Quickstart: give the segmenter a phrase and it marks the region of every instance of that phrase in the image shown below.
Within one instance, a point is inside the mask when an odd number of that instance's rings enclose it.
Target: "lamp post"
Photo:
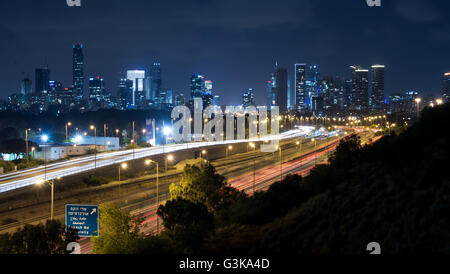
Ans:
[[[201,159],[205,160],[206,163],[206,159],[204,157],[207,153],[207,151],[206,150],[202,150],[201,153]]]
[[[310,140],[314,142],[314,159],[315,157],[314,161],[314,165],[318,164],[317,163],[317,157],[316,146],[317,142],[315,138],[313,138]]]
[[[67,123],[66,123],[65,127],[66,139],[66,143],[70,142],[69,141],[68,136],[68,127],[73,125],[71,124],[73,123],[69,122]]]
[[[256,177],[256,161],[254,157],[253,159],[253,193],[255,193]],[[250,147],[254,148],[253,149],[254,152],[256,148],[256,145],[253,143],[249,143]]]
[[[121,183],[120,185],[121,177],[121,169],[125,170],[126,169],[128,168],[128,164],[127,163],[123,163],[119,165],[118,172],[119,189],[119,197],[120,195],[120,189]]]
[[[26,144],[26,152],[27,162],[29,162],[29,153],[28,138],[28,129],[25,130]]]
[[[280,166],[280,181],[282,181],[283,174],[282,163],[283,165],[282,155],[282,151],[281,144],[277,146],[278,150],[279,150]]]
[[[45,160],[44,167],[44,180],[46,180],[46,171],[47,159],[47,155],[46,150],[47,144],[46,144],[49,138],[47,134],[46,136],[45,134],[41,136],[41,141],[45,144],[44,147],[44,156]]]
[[[421,117],[420,116],[420,106],[421,98],[416,98],[415,101],[417,105],[417,118]]]
[[[146,162],[145,163],[148,167],[151,163],[155,163],[156,165],[157,176],[156,179],[156,195],[157,202],[156,204],[158,208],[159,204],[159,163],[155,161],[148,159],[144,161]],[[157,232],[159,235],[159,220],[158,216],[156,217],[157,221]]]
[[[165,172],[167,172],[167,162],[170,161],[170,162],[174,160],[174,159],[173,155],[168,155],[165,159]]]
[[[36,182],[36,184],[41,185],[47,182],[50,185],[51,189],[51,220],[55,219],[54,218],[54,185],[56,180],[60,180],[62,178],[60,177],[55,178],[57,179],[50,180],[48,181],[44,179],[41,179]]]
[[[95,149],[94,162],[95,166],[94,173],[96,172],[96,160],[97,150],[96,135],[96,127],[93,125],[91,125],[90,128],[92,130],[94,130],[94,151]]]

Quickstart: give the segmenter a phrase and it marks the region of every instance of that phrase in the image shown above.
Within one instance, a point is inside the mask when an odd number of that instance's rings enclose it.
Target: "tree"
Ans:
[[[101,227],[101,230],[98,237],[93,239],[94,251],[97,254],[133,254],[138,252],[140,242],[144,239],[144,235],[139,231],[142,227],[143,219],[141,218],[131,217],[129,212],[122,212],[118,204],[111,205],[102,205],[99,210],[100,214],[99,222]]]
[[[45,224],[31,225],[26,225],[22,228],[20,228],[12,234],[6,234],[0,235],[0,254],[67,254],[66,248],[68,243],[77,241],[80,238],[76,235],[76,231],[71,229],[65,229],[64,225],[59,221],[55,220],[48,220]]]
[[[171,199],[175,199],[181,197],[192,202],[205,204],[209,210],[217,210],[228,206],[246,195],[242,192],[240,192],[230,186],[226,181],[225,177],[217,173],[214,167],[209,162],[201,168],[197,166],[186,165],[179,186],[173,185],[170,188]]]
[[[164,223],[164,227],[168,230],[166,232],[171,239],[179,243],[188,251],[198,251],[201,247],[205,238],[214,228],[213,214],[209,212],[206,206],[201,203],[196,203],[179,197],[177,198],[166,202],[166,204],[159,207],[157,213],[162,219]]]

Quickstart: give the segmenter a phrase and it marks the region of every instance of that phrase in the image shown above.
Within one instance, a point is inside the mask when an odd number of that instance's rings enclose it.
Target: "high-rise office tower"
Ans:
[[[444,74],[443,79],[443,90],[442,88],[443,100],[445,100],[446,102],[450,102],[450,72],[448,72]]]
[[[84,66],[83,45],[81,44],[77,44],[73,45],[73,65],[72,69],[73,83],[73,90],[77,99],[77,102],[80,102],[82,100],[84,91]]]
[[[208,106],[213,104],[214,99],[213,94],[213,82],[210,80],[205,80],[205,87],[203,95],[202,94],[203,106],[204,108]]]
[[[307,108],[306,101],[307,94],[306,93],[306,64],[295,64],[295,106],[297,111],[301,111],[306,109]]]
[[[279,107],[280,114],[281,113],[283,113],[287,111],[287,98],[288,86],[287,88],[288,82],[288,76],[287,69],[283,68],[278,68],[276,72],[276,103]]]
[[[41,94],[46,94],[49,89],[50,73],[50,69],[46,68],[35,69],[35,91],[38,95]]]
[[[138,106],[141,102],[144,97],[144,89],[145,71],[143,70],[128,70],[127,73],[127,79],[132,81],[133,83],[133,89],[131,99],[131,106],[134,107]]]
[[[132,103],[133,87],[133,81],[125,78],[121,78],[120,81],[119,86],[119,90],[117,96],[119,98],[119,102],[121,109],[126,109],[130,108]]]
[[[306,105],[310,108],[312,109],[312,99],[315,97],[319,97],[318,91],[319,87],[319,69],[318,65],[311,65],[310,64],[309,69],[307,76],[306,85]]]
[[[371,104],[372,109],[384,109],[385,105],[384,103],[385,101],[385,87],[384,83],[385,71],[385,66],[383,65],[374,65],[370,68],[372,68],[371,75],[372,76],[371,83],[371,100],[372,106]]]
[[[26,78],[21,81],[21,94],[23,95],[27,95],[32,93],[32,81],[30,79]]]
[[[150,73],[151,79],[151,83],[150,94],[146,94],[146,99],[148,100],[150,99],[157,102],[162,100],[157,100],[160,96],[159,92],[160,93],[162,89],[162,79],[161,66],[160,62],[153,62]]]
[[[183,93],[177,93],[175,96],[175,106],[174,104],[175,108],[177,106],[181,106],[185,105],[186,102],[185,97]]]
[[[267,80],[266,86],[267,104],[267,109],[269,110],[273,107],[271,106],[276,106],[276,79],[274,74],[273,72],[270,76],[270,80],[268,82]]]
[[[191,89],[191,99],[198,98],[202,98],[202,96],[205,90],[205,79],[203,75],[199,74],[193,74],[191,78],[190,91]]]
[[[352,83],[353,101],[351,107],[356,110],[363,111],[368,110],[369,98],[368,92],[369,84],[369,72],[368,70],[358,66],[351,66],[352,76]]]
[[[98,107],[98,103],[103,103],[108,101],[109,97],[109,96],[106,91],[104,79],[98,76],[97,77],[93,77],[89,78],[89,101],[91,106],[97,105]]]
[[[213,101],[213,105],[216,106],[220,106],[220,96],[216,95],[215,94]]]
[[[243,93],[243,106],[245,107],[252,106],[256,106],[254,94],[254,92],[253,88],[249,88],[248,90]]]

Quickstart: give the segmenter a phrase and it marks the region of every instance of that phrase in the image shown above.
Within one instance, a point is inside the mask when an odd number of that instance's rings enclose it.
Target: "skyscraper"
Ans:
[[[295,107],[297,111],[301,111],[306,109],[307,108],[306,101],[306,96],[307,98],[306,91],[306,64],[295,64]]]
[[[153,62],[150,73],[151,77],[151,86],[150,90],[151,94],[146,94],[146,99],[148,100],[150,99],[157,102],[162,100],[158,99],[162,88],[162,79],[161,66],[160,62]]]
[[[73,72],[72,70],[73,78],[73,90],[75,94],[78,103],[82,100],[84,92],[84,66],[83,45],[81,44],[76,44],[74,45],[73,46]]]
[[[385,95],[384,76],[385,66],[383,65],[374,65],[370,68],[372,68],[371,77],[372,75],[371,84],[371,100],[372,106],[371,104],[372,109],[384,109],[385,105],[384,103],[385,101]]]
[[[50,73],[50,69],[46,68],[40,68],[35,70],[35,91],[37,94],[41,94],[46,93],[49,89]]]
[[[109,102],[110,97],[105,88],[105,84],[103,78],[102,78],[98,76],[97,77],[93,77],[89,78],[89,101],[90,107],[106,107],[105,103]]]
[[[203,105],[204,108],[208,106],[213,104],[214,98],[212,92],[213,94],[213,82],[210,80],[206,80],[204,81],[205,85],[204,92],[202,95]]]
[[[127,73],[127,79],[132,81],[133,83],[133,87],[131,99],[131,107],[135,107],[141,103],[141,99],[143,99],[144,95],[144,87],[145,71],[143,70],[128,70]]]
[[[26,78],[21,81],[21,94],[23,95],[27,95],[32,93],[32,81],[30,79]]]
[[[243,106],[246,107],[250,106],[254,106],[256,105],[254,96],[254,92],[253,88],[249,88],[248,90],[243,93]]]
[[[319,69],[318,65],[310,65],[306,82],[306,105],[310,108],[312,109],[312,104],[313,98],[318,97],[319,97],[318,91],[319,87]]]
[[[119,102],[121,109],[126,109],[130,108],[132,103],[133,87],[133,81],[125,78],[121,78],[123,79],[120,79],[119,88],[118,94]]]
[[[190,91],[191,89],[191,98],[192,100],[195,98],[202,98],[202,96],[205,90],[205,79],[203,75],[199,74],[193,74],[191,78]]]
[[[351,106],[354,110],[363,111],[367,110],[369,102],[368,90],[369,82],[369,72],[368,70],[358,66],[351,66],[352,78],[352,93],[353,93],[352,97],[353,101]]]
[[[443,100],[450,102],[450,72],[448,72],[444,74],[443,79],[443,87],[442,91],[443,95]]]
[[[280,114],[281,113],[283,113],[287,111],[287,98],[288,86],[287,88],[288,82],[288,76],[287,69],[283,68],[278,68],[276,72],[276,103],[279,107]]]
[[[276,79],[274,74],[273,72],[270,76],[270,79],[271,80],[267,81],[266,86],[267,104],[267,109],[270,110],[272,106],[276,106]]]

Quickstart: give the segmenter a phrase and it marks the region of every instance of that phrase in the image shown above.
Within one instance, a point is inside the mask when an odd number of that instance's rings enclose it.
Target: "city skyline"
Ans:
[[[4,8],[20,10],[31,18],[24,18],[19,26],[8,26],[13,12],[0,19],[0,35],[11,38],[8,44],[1,44],[2,51],[11,53],[6,56],[0,78],[0,98],[20,91],[21,81],[25,78],[33,79],[34,69],[48,66],[51,70],[51,80],[61,81],[66,87],[72,83],[70,46],[77,43],[84,44],[85,78],[100,75],[106,80],[106,88],[113,94],[117,92],[120,80],[128,69],[145,69],[149,72],[153,61],[158,60],[162,65],[164,83],[176,93],[189,94],[189,78],[195,71],[201,71],[214,81],[216,95],[221,96],[223,104],[239,104],[242,90],[253,87],[257,104],[265,104],[265,81],[275,61],[287,69],[291,80],[291,103],[293,98],[294,63],[320,64],[320,76],[338,76],[349,78],[348,66],[355,64],[368,67],[374,64],[386,64],[386,94],[401,93],[410,90],[417,90],[422,93],[438,95],[441,91],[442,75],[450,70],[446,62],[450,57],[445,49],[449,42],[444,34],[448,21],[439,11],[448,3],[416,1],[385,3],[382,9],[369,8],[365,3],[314,3],[310,1],[286,1],[286,6],[293,8],[271,8],[264,0],[257,8],[248,3],[221,4],[214,1],[206,5],[199,1],[184,3],[173,1],[155,6],[150,19],[139,18],[138,27],[122,21],[109,25],[114,16],[102,15],[97,18],[93,14],[103,3],[86,3],[80,8],[69,8],[63,3],[43,1],[30,7],[22,1]],[[182,16],[176,20],[160,18],[166,13],[157,16],[156,11],[176,4],[183,8]],[[345,8],[351,6],[355,20],[341,19],[328,31],[339,13],[345,14]],[[37,13],[47,14],[51,8],[58,11],[30,28],[31,22]],[[208,29],[208,25],[214,18],[210,15],[199,21],[193,19],[209,13],[218,14],[222,27],[215,23]],[[263,36],[271,34],[274,39],[285,39],[286,43],[261,44]],[[428,42],[410,44],[404,35],[426,37]],[[311,41],[304,41],[305,33],[313,27],[318,27],[318,34],[314,35]],[[240,9],[230,9],[233,5],[251,10],[249,17],[256,19],[250,23]],[[107,2],[116,10],[131,8],[120,2]],[[60,24],[51,24],[63,15],[75,20]],[[183,27],[177,32],[173,26],[187,22],[191,28],[187,33]],[[149,5],[141,1],[131,1],[131,6],[144,9]],[[95,20],[99,20],[99,24],[95,31],[84,29]],[[137,42],[126,46],[120,40],[133,37]],[[392,26],[379,20],[380,16],[392,20]],[[31,52],[26,41],[36,38]],[[357,49],[351,44],[356,40],[361,40]],[[38,33],[47,35],[47,39],[35,37]],[[435,22],[441,22],[444,27],[434,28]],[[120,36],[118,29],[131,32]],[[384,40],[386,32],[391,39],[389,43]],[[179,33],[194,34],[191,38],[184,36]],[[175,51],[177,40],[182,48]],[[150,24],[157,18],[161,20],[158,24]],[[216,40],[204,39],[212,34]],[[112,47],[104,48],[104,43],[111,43]],[[438,41],[432,48],[429,41]],[[154,34],[151,39],[145,38],[147,34]],[[221,39],[216,32],[224,35]],[[323,15],[315,16],[323,10]],[[195,11],[201,5],[201,11]],[[405,50],[398,50],[400,46]]]

